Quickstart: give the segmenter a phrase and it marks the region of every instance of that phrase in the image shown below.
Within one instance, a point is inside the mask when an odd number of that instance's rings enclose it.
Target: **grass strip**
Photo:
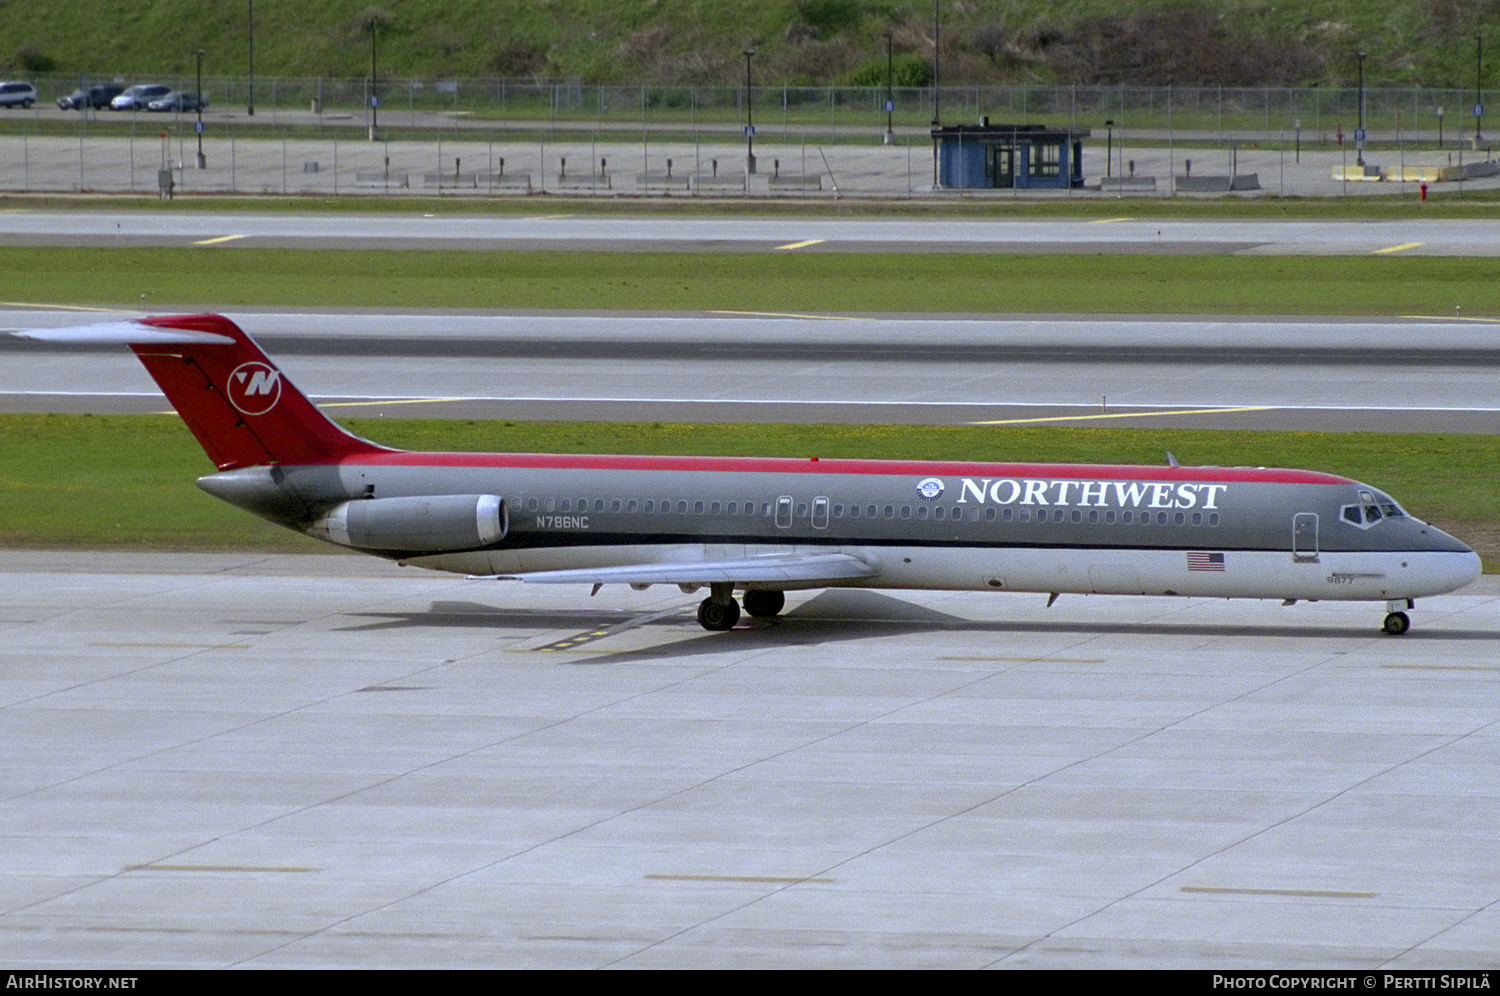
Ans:
[[[7,274],[4,303],[108,305],[129,309],[270,307],[528,309],[554,308],[789,312],[1259,314],[1453,315],[1456,307],[1466,317],[1500,314],[1500,286],[1492,258],[1396,256],[1264,257],[1092,254],[731,252],[630,252],[346,251],[234,248],[68,248],[0,247],[0,271]]]
[[[1500,566],[1500,493],[1493,487],[1494,469],[1500,462],[1500,439],[1465,434],[1387,435],[1382,434],[1047,427],[779,425],[632,423],[537,423],[512,421],[347,419],[351,431],[400,448],[467,451],[568,452],[849,457],[1163,464],[1169,448],[1186,464],[1302,467],[1346,475],[1388,490],[1414,514],[1453,532],[1478,549],[1491,567]],[[179,419],[167,416],[51,415],[0,415],[0,545],[15,547],[193,550],[249,549],[290,552],[325,552],[330,548],[260,521],[197,490],[192,481],[213,469]]]

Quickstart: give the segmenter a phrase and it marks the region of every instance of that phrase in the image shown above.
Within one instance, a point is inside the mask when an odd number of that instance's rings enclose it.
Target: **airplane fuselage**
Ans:
[[[838,552],[870,564],[872,574],[837,582],[847,586],[1342,600],[1399,600],[1451,590],[1477,573],[1477,558],[1463,543],[1405,514],[1388,495],[1349,479],[1303,471],[1247,468],[1030,465],[922,462],[401,453],[354,458],[335,466],[285,467],[277,492],[297,495],[276,518],[318,536],[418,566],[475,575],[507,576],[664,562],[716,561],[776,553]],[[493,495],[505,517],[503,535],[462,548],[437,551],[348,541],[309,514],[343,503],[419,498],[432,495]],[[231,501],[233,472],[202,479],[202,487]],[[827,580],[737,584],[744,589],[825,587]]]

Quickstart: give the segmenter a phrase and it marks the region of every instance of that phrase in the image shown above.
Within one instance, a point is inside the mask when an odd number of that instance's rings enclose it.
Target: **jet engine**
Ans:
[[[431,496],[379,498],[343,502],[306,527],[307,534],[341,545],[370,550],[431,553],[480,548],[494,544],[505,537],[508,531],[508,513],[503,499],[493,495],[442,495]]]

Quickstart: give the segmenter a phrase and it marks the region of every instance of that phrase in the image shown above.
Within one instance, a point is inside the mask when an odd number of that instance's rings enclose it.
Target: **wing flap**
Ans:
[[[712,561],[683,561],[496,575],[486,576],[496,580],[517,580],[527,583],[552,584],[588,583],[593,584],[649,584],[778,583],[839,582],[874,576],[879,570],[851,554],[826,553],[822,554],[779,554]]]

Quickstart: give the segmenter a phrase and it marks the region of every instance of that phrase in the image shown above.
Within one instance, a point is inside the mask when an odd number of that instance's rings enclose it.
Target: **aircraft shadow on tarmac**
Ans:
[[[1378,616],[1372,613],[1368,625],[1285,625],[1263,626],[1051,620],[978,621],[947,614],[872,591],[829,589],[774,619],[749,619],[726,633],[701,632],[694,618],[695,601],[664,610],[637,612],[616,609],[560,608],[555,610],[513,609],[466,601],[435,601],[427,612],[365,612],[350,616],[381,620],[343,628],[351,633],[416,627],[563,630],[579,633],[577,637],[557,639],[531,649],[583,653],[617,662],[693,656],[761,646],[800,646],[933,632],[1072,634],[1086,636],[1121,634],[1150,636],[1347,638],[1378,639]],[[609,638],[632,629],[662,627],[664,636],[689,629],[692,636],[637,650],[610,651]],[[1401,641],[1494,641],[1500,633],[1477,630],[1437,630],[1414,628]]]

